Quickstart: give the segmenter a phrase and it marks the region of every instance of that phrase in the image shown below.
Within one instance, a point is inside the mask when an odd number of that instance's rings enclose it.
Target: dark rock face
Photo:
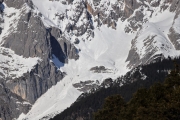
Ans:
[[[10,91],[7,87],[6,89],[4,85],[4,80],[1,79],[0,82],[0,118],[3,120],[13,120],[11,119],[16,118],[20,115],[19,114],[23,113],[25,114],[30,110],[31,106],[31,104],[30,104],[24,100],[19,96],[18,96]]]
[[[31,13],[28,13],[21,17],[21,18],[18,23],[18,27],[17,29],[18,33],[16,32],[11,34],[5,38],[5,40],[3,44],[4,47],[10,48],[15,51],[15,53],[19,55],[23,55],[25,57],[36,57],[45,58],[50,56],[50,36],[48,32],[46,30],[41,20],[37,17],[31,16]],[[30,26],[32,27],[27,27]],[[20,48],[22,49],[19,49]]]
[[[171,8],[172,11],[176,11],[176,14],[174,20],[173,25],[170,30],[170,34],[168,36],[171,41],[177,50],[180,50],[180,31],[176,30],[175,31],[175,27],[179,27],[179,23],[178,22],[180,19],[178,17],[180,14],[180,1],[173,1]]]
[[[12,50],[18,55],[20,55],[26,58],[32,57],[37,57],[42,60],[36,65],[34,69],[29,72],[24,74],[22,77],[13,79],[9,78],[3,80],[2,84],[3,84],[0,96],[0,116],[3,120],[10,120],[17,117],[21,112],[27,113],[31,105],[23,105],[18,106],[16,102],[9,97],[14,96],[18,98],[17,101],[24,102],[22,101],[27,101],[32,104],[43,94],[50,88],[62,79],[66,75],[59,70],[58,70],[54,64],[50,61],[54,55],[63,63],[68,63],[68,59],[73,59],[78,60],[79,57],[78,52],[79,52],[76,48],[68,39],[64,34],[65,32],[69,35],[73,31],[77,31],[72,33],[77,37],[87,34],[86,39],[87,40],[94,37],[94,28],[102,25],[106,25],[112,29],[116,29],[118,20],[125,21],[126,19],[129,24],[125,27],[125,32],[129,33],[134,32],[141,28],[143,23],[147,22],[143,13],[143,10],[139,9],[142,5],[150,10],[151,16],[154,11],[149,9],[149,7],[145,2],[149,3],[151,7],[159,7],[162,0],[157,0],[153,3],[152,0],[117,0],[116,4],[107,3],[112,9],[107,12],[104,6],[106,5],[100,5],[102,0],[93,0],[92,4],[86,1],[82,1],[76,4],[76,8],[74,10],[77,14],[71,17],[72,22],[66,25],[65,31],[59,29],[55,27],[46,28],[41,19],[42,15],[41,13],[36,14],[33,11],[34,6],[31,0],[4,0],[4,1],[8,7],[13,7],[17,9],[22,9],[20,14],[20,18],[17,24],[17,29],[13,31],[4,38],[2,46],[8,48]],[[159,49],[155,48],[150,51],[153,46],[149,45],[146,50],[149,51],[142,59],[136,51],[137,47],[135,44],[138,38],[138,36],[132,40],[132,46],[127,59],[129,63],[128,67],[134,67],[140,64],[147,64],[153,61],[155,58],[160,59],[164,57],[163,55],[152,56]],[[84,92],[87,92],[93,89],[97,89],[101,86],[106,87],[112,85],[112,79],[105,79],[102,84],[98,86],[99,83],[96,83],[92,81],[82,82],[74,84],[77,89]],[[180,36],[179,32],[172,27],[170,30],[169,38],[174,45],[177,50],[180,50],[180,41],[179,43]],[[180,4],[179,0],[165,0],[165,3],[169,3],[171,4],[170,9],[171,12],[176,12],[176,16],[173,21],[177,19],[180,12]],[[103,66],[97,66],[93,68],[90,70],[97,73],[104,73],[110,70]],[[147,38],[143,40],[148,42],[145,43],[151,44],[156,36],[147,36]],[[4,22],[3,15],[3,6],[0,6],[1,15],[0,20],[0,24]],[[57,14],[60,20],[64,20],[67,16],[64,14]],[[67,0],[62,2],[65,4],[72,4],[74,0]],[[77,22],[84,18],[87,22],[77,25]],[[168,6],[165,4],[161,7],[161,11],[166,10]],[[30,8],[27,10],[21,8],[26,4]],[[78,44],[82,42],[77,39],[73,44]],[[97,22],[97,26],[94,26],[93,22]],[[3,0],[0,0],[0,4],[2,5]],[[3,28],[0,28],[0,33],[2,32]],[[85,16],[81,18],[83,13]],[[14,108],[20,108],[18,110]]]
[[[125,4],[124,13],[126,18],[128,18],[133,14],[134,10],[138,8],[140,5],[136,0],[125,0]]]
[[[101,88],[107,88],[113,85],[113,80],[110,78],[106,78],[108,79],[102,80],[104,81],[100,84],[98,80],[94,81],[90,80],[88,80],[84,82],[81,81],[81,82],[73,84],[74,87],[78,90],[86,94],[87,93],[92,93],[100,89]]]
[[[70,4],[74,1],[72,0],[65,0],[69,3],[67,4]]]
[[[95,81],[88,80],[87,81],[73,84],[73,86],[79,90],[80,91],[86,93],[93,89],[97,89],[100,87],[95,83],[93,82]]]
[[[177,50],[180,50],[180,41],[177,40],[180,40],[180,33],[177,33],[172,27],[170,30],[170,33],[168,37],[170,38],[168,39],[170,39]]]
[[[123,21],[129,18],[140,5],[141,4],[136,1],[138,0],[118,0],[116,4],[110,4],[106,3],[114,9],[110,11],[109,14],[107,14],[103,11],[106,10],[102,7],[104,7],[104,5],[100,5],[101,0],[94,0],[93,3],[94,6],[98,6],[94,8],[96,8],[97,9],[93,9],[91,5],[88,3],[86,3],[87,8],[88,12],[94,16],[97,16],[97,19],[94,20],[98,22],[98,26],[101,26],[103,24],[107,24],[108,27],[113,27],[111,28],[116,29],[116,22],[117,22],[120,17],[121,21]],[[137,17],[136,19],[141,20],[142,14],[138,13],[137,14],[138,19]],[[124,9],[120,8],[120,6],[125,6]]]
[[[11,48],[17,54],[27,58],[30,57],[38,57],[42,59],[40,63],[36,65],[35,69],[33,70],[29,73],[25,74],[22,78],[18,78],[14,80],[9,80],[6,85],[10,88],[10,90],[25,99],[31,103],[34,103],[36,100],[38,98],[50,88],[63,78],[64,75],[59,71],[57,69],[50,61],[51,58],[53,54],[57,56],[61,62],[66,63],[68,62],[68,59],[78,59],[78,56],[76,48],[69,42],[65,39],[58,40],[61,36],[61,32],[59,29],[53,28],[51,30],[47,30],[41,20],[39,16],[35,16],[31,11],[27,12],[23,11],[22,15],[18,23],[17,28],[17,32],[12,33],[7,36],[4,40],[3,46],[7,48]],[[16,4],[23,6],[18,1],[14,1],[13,5],[8,2],[7,1],[7,5],[9,5],[13,7],[17,7]]]
[[[131,68],[131,67],[135,67],[141,64],[141,63],[145,64],[149,64],[147,63],[152,62],[149,58],[152,58],[154,53],[159,50],[153,46],[152,47],[152,43],[153,43],[156,36],[149,37],[149,36],[143,41],[147,41],[145,42],[149,44],[144,46],[148,47],[146,48],[147,54],[141,58],[137,52],[136,53],[137,46],[136,48],[135,44],[137,40],[137,38],[133,40],[132,41],[132,45],[133,45],[130,51],[129,50],[129,54],[128,57],[126,61],[130,61],[129,65],[127,66]],[[158,56],[161,57],[163,56]],[[155,62],[155,59],[154,60]]]
[[[132,43],[131,49],[129,52],[129,53],[128,57],[126,61],[129,61],[128,67],[135,67],[141,64],[148,64],[154,61],[165,58],[163,57],[165,56],[161,54],[157,55],[154,56],[153,54],[158,51],[157,47],[154,47],[152,43],[153,43],[155,38],[156,38],[158,34],[153,36],[149,36],[145,39],[143,40],[144,44],[144,46],[142,47],[146,48],[145,54],[142,58],[137,52],[137,46],[135,45],[137,41],[139,38],[138,34],[140,33],[137,33],[137,36],[132,40],[131,45]],[[167,9],[167,7],[171,8],[169,10],[170,12],[174,12],[176,14],[174,20],[174,21],[171,28],[170,28],[168,36],[170,40],[174,46],[176,50],[179,50],[180,48],[180,44],[178,40],[180,39],[180,36],[179,31],[177,31],[173,28],[178,25],[174,25],[177,24],[178,18],[177,16],[180,14],[179,10],[180,6],[180,4],[178,0],[166,0],[165,2],[166,4],[160,6],[160,2],[163,2],[160,0],[153,2],[152,1],[148,1],[152,7],[159,7],[161,8],[161,12]],[[130,27],[128,27],[127,31],[131,31],[131,29],[135,30],[138,28],[142,29],[141,26],[142,22],[146,22],[146,20],[143,20],[144,16],[143,15],[139,10],[137,13],[136,11],[136,16],[132,17],[129,19],[130,23]],[[164,45],[163,43],[161,49],[164,49]],[[155,11],[151,11],[151,16],[152,14]],[[167,4],[171,4],[169,6],[165,5]],[[143,5],[145,6],[144,3]]]
[[[26,114],[29,110],[31,105],[20,105],[15,101],[10,99],[13,95],[18,97],[21,101],[27,101],[32,104],[44,93],[50,88],[63,78],[65,74],[58,70],[52,62],[50,62],[53,54],[58,57],[59,60],[64,63],[68,63],[68,59],[73,59],[77,60],[79,56],[78,57],[78,52],[76,48],[68,41],[62,37],[62,31],[56,28],[51,28],[47,29],[42,22],[40,16],[37,15],[30,10],[25,10],[27,9],[22,8],[24,4],[27,4],[30,9],[33,9],[33,5],[31,0],[4,0],[8,7],[13,7],[17,9],[22,9],[20,14],[21,14],[20,18],[17,25],[17,29],[6,36],[3,40],[3,47],[12,49],[17,55],[20,55],[26,58],[32,57],[38,57],[42,60],[35,66],[35,68],[29,72],[24,74],[22,77],[13,79],[8,77],[4,82],[5,87],[1,88],[3,93],[7,100],[0,102],[0,111],[2,120],[11,120],[18,117],[22,112]],[[1,94],[0,94],[0,100],[5,97]],[[4,89],[7,88],[8,92]]]
[[[103,66],[97,66],[90,69],[90,71],[93,71],[95,73],[104,73],[108,72],[109,69],[108,69]]]
[[[76,37],[74,44],[79,44],[80,42],[81,41],[77,38]]]
[[[9,80],[6,85],[11,89],[11,91],[17,94],[31,103],[34,103],[37,98],[44,93],[47,89],[56,84],[56,82],[63,78],[63,76],[60,72],[54,72],[55,71],[55,67],[49,62],[49,58],[51,58],[51,52],[50,35],[43,24],[39,17],[37,17],[33,16],[31,12],[27,12],[29,13],[21,13],[23,14],[20,19],[17,26],[17,31],[19,32],[15,32],[6,37],[4,41],[3,46],[7,48],[10,48],[15,51],[16,54],[21,55],[27,58],[30,57],[39,57],[43,60],[42,61],[39,65],[37,65],[35,70],[30,72],[25,75],[24,74],[24,78],[20,78],[16,80]],[[60,74],[62,75],[59,78],[53,79],[51,75],[51,70],[55,73]],[[57,76],[56,75],[53,74],[53,77]],[[34,74],[38,74],[35,77]]]
[[[7,6],[16,8],[17,9],[21,8],[24,3],[24,0],[4,0],[4,1],[7,5]],[[30,0],[26,0],[28,1]]]
[[[65,37],[63,37],[62,33],[58,28],[54,28],[54,27],[49,30],[50,32],[50,38],[51,46],[53,46],[52,49],[52,54],[53,54],[63,63],[67,63],[68,61],[68,59],[73,59],[77,60],[79,58],[78,51],[75,47],[76,46],[72,45],[68,40],[67,41]]]
[[[17,78],[13,80],[9,80],[6,84],[7,87],[14,93],[20,96],[24,99],[33,104],[37,99],[38,98],[50,88],[54,85],[64,77],[64,74],[58,71],[57,70],[53,65],[54,64],[47,62],[49,61],[44,61],[37,65],[36,68],[29,73],[24,74],[24,76],[20,78]]]

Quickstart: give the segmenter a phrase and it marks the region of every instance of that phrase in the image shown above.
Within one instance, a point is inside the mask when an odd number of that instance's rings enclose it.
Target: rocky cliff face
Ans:
[[[179,36],[178,21],[179,21],[177,16],[179,16],[179,5],[180,5],[179,1],[170,1],[166,0],[164,1],[155,1],[157,2],[150,1],[146,1],[152,6],[147,6],[144,1],[143,3],[142,1],[142,6],[145,6],[140,9],[147,9],[151,12],[150,16],[145,16],[139,17],[143,19],[141,25],[142,26],[138,28],[141,30],[138,31],[136,36],[132,41],[132,46],[128,56],[127,61],[130,61],[129,66],[135,65],[136,66],[142,63],[145,64],[151,63],[152,61],[156,61],[160,58],[167,57],[168,55],[171,56],[169,53],[175,54],[171,51],[178,50],[179,50]],[[169,25],[167,22],[163,23],[159,22],[156,25],[156,20],[152,20],[152,22],[151,23],[151,18],[153,18],[156,13],[156,17],[157,16],[157,12],[156,10],[152,10],[152,8],[160,8],[159,12],[163,13],[164,11],[164,15],[168,11],[169,11],[175,15],[168,15],[172,17],[172,19],[164,18],[164,20],[171,20],[171,22]],[[169,27],[165,29],[165,26],[169,26]],[[147,17],[151,17],[148,20]],[[174,30],[174,29],[176,25],[176,30]],[[155,19],[159,19],[157,18],[155,17]],[[145,22],[144,25],[142,23]]]
[[[9,93],[5,97],[10,98],[11,94],[18,96],[17,100],[21,102],[26,101],[32,104],[49,89],[66,76],[70,79],[65,79],[63,89],[69,89],[65,86],[75,86],[79,91],[87,92],[101,85],[108,84],[108,80],[114,80],[109,77],[116,78],[128,70],[142,64],[148,64],[157,60],[170,56],[174,57],[180,55],[180,30],[179,26],[180,16],[180,4],[179,0],[46,0],[43,2],[36,0],[0,0],[0,55],[3,59],[0,62],[0,80],[2,78],[3,90],[8,89]],[[27,113],[31,105],[27,106],[22,105],[19,110],[15,109],[18,105],[16,101],[10,100],[11,106],[3,106],[6,104],[0,104],[0,107],[5,107],[13,112],[7,114],[6,109],[0,109],[4,112],[2,119],[9,120],[13,118],[17,118],[20,113]],[[11,117],[4,117],[9,115]]]
[[[15,54],[20,55],[26,58],[32,57],[38,57],[42,60],[38,63],[40,64],[35,65],[34,69],[24,74],[24,76],[19,78],[13,79],[7,79],[6,86],[14,93],[15,93],[31,103],[34,103],[37,98],[47,91],[50,87],[54,85],[64,77],[63,73],[56,68],[50,61],[53,54],[57,56],[62,63],[68,62],[68,58],[71,59],[78,59],[77,51],[75,47],[65,39],[59,40],[61,36],[61,31],[55,28],[51,28],[47,29],[44,25],[39,16],[33,13],[33,8],[32,1],[15,0],[14,2],[6,0],[5,3],[6,3],[7,7],[12,7],[16,9],[20,10],[19,17],[14,24],[18,24],[13,28],[9,28],[13,30],[8,35],[3,38],[2,45],[4,47],[9,48],[15,52]]]
[[[13,9],[16,11],[9,11],[3,10],[1,14],[2,21],[1,23],[2,27],[2,31],[7,32],[0,35],[2,36],[1,43],[1,57],[5,58],[4,62],[1,62],[2,65],[1,68],[3,70],[1,74],[2,79],[1,81],[4,86],[2,89],[2,93],[1,95],[5,94],[5,98],[1,96],[5,102],[1,102],[0,106],[2,108],[0,113],[2,113],[0,117],[4,120],[11,120],[18,117],[22,112],[27,113],[30,108],[29,106],[35,102],[38,98],[50,88],[63,78],[65,74],[57,69],[51,61],[53,55],[57,55],[57,56],[62,63],[67,63],[69,59],[78,59],[77,49],[70,43],[65,39],[60,40],[61,34],[60,30],[55,28],[46,28],[43,23],[39,16],[33,13],[33,6],[32,1],[16,0],[15,1],[5,0],[1,5],[10,10]],[[21,68],[15,68],[9,69],[14,62],[13,57],[14,53],[18,56],[22,56],[22,59],[39,58],[38,64],[34,64],[33,69],[29,69],[27,73],[25,72],[22,76],[16,77],[16,74],[13,76],[8,73],[15,71],[20,71]],[[2,52],[7,48],[15,51],[12,54],[8,52]],[[24,106],[23,101],[27,102],[32,103]],[[13,21],[10,21],[11,23],[7,20],[12,18],[14,17]],[[29,61],[25,64],[30,64],[34,61]],[[5,56],[8,56],[8,59],[13,59],[8,61]],[[5,69],[8,71],[6,75],[5,73]],[[7,68],[3,67],[7,64]],[[21,64],[20,62],[15,64]],[[4,100],[8,98],[8,101]],[[19,100],[20,98],[20,102],[16,102]],[[15,98],[10,98],[14,96]],[[17,100],[12,100],[16,98]],[[16,97],[18,95],[18,99]]]
[[[1,78],[0,82],[1,80],[0,89],[0,118],[3,120],[12,120],[13,118],[17,118],[22,112],[25,113],[26,113],[30,110],[32,105],[24,100],[19,96],[18,96],[10,91],[9,89],[4,86],[3,81]]]

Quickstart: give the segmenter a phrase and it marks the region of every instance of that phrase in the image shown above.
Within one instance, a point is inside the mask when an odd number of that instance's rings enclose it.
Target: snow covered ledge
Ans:
[[[0,78],[4,78],[2,79],[7,80],[9,78],[13,79],[18,78],[22,76],[24,75],[22,74],[29,72],[33,69],[36,64],[41,61],[41,59],[37,57],[31,58],[25,58],[21,56],[15,54],[14,51],[11,50],[7,48],[0,47],[0,59],[1,57],[0,62]]]

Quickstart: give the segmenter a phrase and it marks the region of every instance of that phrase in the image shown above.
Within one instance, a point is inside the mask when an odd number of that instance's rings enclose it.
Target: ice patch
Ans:
[[[58,58],[54,55],[52,55],[52,59],[51,62],[53,62],[55,66],[59,69],[64,66],[64,63],[60,62]]]

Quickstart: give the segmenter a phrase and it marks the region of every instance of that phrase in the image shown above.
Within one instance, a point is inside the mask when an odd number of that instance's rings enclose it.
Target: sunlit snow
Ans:
[[[66,77],[50,89],[36,101],[32,108],[27,115],[23,115],[17,120],[22,120],[24,117],[28,120],[37,120],[42,118],[45,116],[53,117],[56,114],[61,112],[72,104],[78,97],[81,93],[72,86],[73,83],[77,83],[81,81],[92,80],[99,80],[100,83],[106,78],[110,77],[114,79],[121,75],[125,74],[129,69],[126,67],[128,63],[126,61],[129,51],[131,48],[131,42],[135,37],[137,33],[138,37],[138,40],[136,44],[137,51],[142,58],[146,53],[147,48],[144,48],[144,40],[148,37],[156,36],[154,40],[154,47],[158,47],[159,51],[155,54],[159,54],[164,53],[165,57],[169,56],[176,56],[180,54],[180,52],[175,50],[174,47],[169,40],[167,35],[171,26],[172,26],[174,13],[170,13],[168,10],[163,13],[159,12],[160,11],[157,7],[151,19],[149,12],[145,12],[146,16],[149,20],[148,22],[142,25],[142,29],[138,32],[136,32],[129,34],[125,33],[124,30],[125,26],[128,25],[128,21],[121,22],[119,19],[116,30],[109,28],[105,25],[94,29],[95,36],[90,40],[86,40],[86,34],[79,37],[80,43],[74,46],[80,50],[79,55],[80,56],[77,61],[73,60],[69,60],[68,64],[62,64],[53,54],[53,59],[49,61],[53,62],[60,71],[67,73]],[[75,14],[73,10],[74,5],[65,5],[61,3],[63,1],[54,1],[44,0],[43,2],[40,0],[33,0],[34,5],[35,3],[36,9],[34,12],[41,12],[42,14],[41,18],[45,25],[48,27],[52,26],[60,28],[63,32],[65,29],[65,25],[70,22],[69,18],[65,18],[65,21],[60,21],[56,18],[56,14],[65,14],[69,17]],[[112,71],[108,73],[93,73],[90,69],[96,66],[104,66]],[[73,43],[77,37],[72,35],[69,42]],[[165,44],[165,48],[161,49],[161,44]],[[102,4],[108,0],[101,0]],[[115,3],[115,0],[109,1],[113,4]],[[81,0],[74,0],[74,3],[79,1]],[[92,0],[88,0],[89,3],[92,3]],[[108,7],[109,12],[112,9]],[[67,13],[66,9],[70,10]],[[94,27],[98,23],[93,23],[95,24]],[[78,25],[82,23],[79,22]],[[63,33],[66,35],[66,32]]]

